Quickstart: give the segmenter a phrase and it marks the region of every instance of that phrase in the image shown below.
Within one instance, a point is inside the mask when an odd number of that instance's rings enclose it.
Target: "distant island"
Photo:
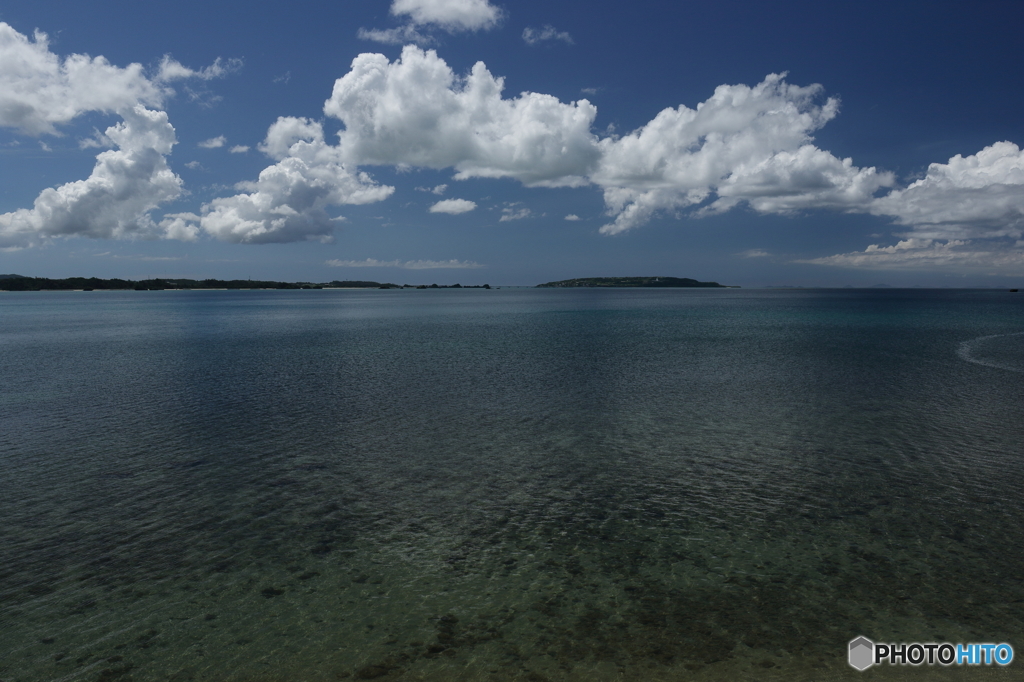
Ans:
[[[538,288],[616,287],[675,288],[739,288],[720,284],[716,282],[703,282],[688,278],[664,277],[593,277],[591,278],[579,278],[545,283],[537,285]]]
[[[336,280],[322,283],[304,282],[284,282],[257,280],[181,279],[168,279],[158,278],[138,281],[119,279],[108,279],[76,277],[58,279],[27,277],[16,275],[0,275],[0,291],[85,290],[137,290],[142,291],[171,290],[222,289],[236,290],[251,289],[274,289],[281,290],[342,288],[383,289],[477,288],[490,289],[488,284],[475,286],[451,285],[419,285],[384,283],[369,281]]]
[[[357,280],[335,280],[328,282],[285,282],[262,280],[241,280],[158,278],[139,280],[74,277],[60,279],[29,277],[13,274],[0,274],[0,291],[74,291],[130,290],[145,291],[218,289],[223,290],[248,290],[349,289],[460,289],[467,288],[492,289],[489,284],[477,285],[399,284]],[[557,281],[536,285],[536,288],[739,288],[712,282],[703,282],[688,278],[664,277],[593,277]]]

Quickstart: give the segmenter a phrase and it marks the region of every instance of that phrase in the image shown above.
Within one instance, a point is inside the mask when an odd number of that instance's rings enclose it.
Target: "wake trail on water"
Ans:
[[[977,345],[991,339],[1006,337],[1024,336],[1024,332],[1017,332],[1015,333],[999,334],[982,336],[962,342],[957,351],[957,355],[964,360],[971,363],[983,366],[1019,373],[1024,373],[1024,369],[1012,366],[980,359],[974,356],[974,350]]]

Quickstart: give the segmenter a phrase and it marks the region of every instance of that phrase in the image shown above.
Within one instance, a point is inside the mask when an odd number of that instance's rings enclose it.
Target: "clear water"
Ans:
[[[28,292],[0,296],[0,681],[454,680],[866,680],[845,664],[846,642],[860,634],[878,641],[1010,642],[1024,659],[1024,295],[995,291],[500,290],[453,291]],[[1004,670],[874,669],[863,675],[931,679],[1020,678],[1021,660]]]

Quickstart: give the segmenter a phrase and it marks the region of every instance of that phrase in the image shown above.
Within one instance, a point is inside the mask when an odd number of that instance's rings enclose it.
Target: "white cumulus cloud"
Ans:
[[[437,53],[406,45],[400,58],[392,63],[382,54],[361,54],[353,61],[349,73],[336,81],[331,98],[325,103],[324,112],[343,121],[346,129],[340,136],[340,144],[346,158],[358,163],[457,169],[456,179],[475,177],[511,177],[530,185],[571,186],[585,184],[584,174],[597,164],[600,153],[590,127],[597,110],[585,100],[565,105],[553,96],[527,92],[514,99],[502,99],[503,80],[494,77],[480,61],[466,78],[457,77]]]
[[[229,148],[229,153],[234,154],[239,154],[248,152],[250,148],[246,145],[236,145]]]
[[[0,216],[0,247],[31,246],[39,237],[76,236],[103,238],[179,236],[185,233],[175,225],[169,234],[155,224],[149,213],[160,205],[176,198],[181,194],[182,180],[168,168],[165,157],[175,143],[175,134],[165,112],[148,110],[140,104],[122,112],[124,121],[107,129],[104,134],[118,147],[98,154],[94,169],[88,178],[45,190],[36,198],[33,209],[21,209]]]
[[[502,15],[501,10],[486,0],[394,0],[391,6],[391,13],[396,16],[405,16],[413,23],[419,25],[435,24],[451,32],[488,29],[496,25]]]
[[[1003,273],[1020,273],[1024,264],[1024,242],[1020,241],[1024,227],[1024,152],[1011,142],[1005,141],[986,147],[973,156],[956,155],[946,163],[932,163],[925,176],[903,189],[896,189],[870,202],[864,210],[890,218],[907,229],[898,235],[905,238],[892,246],[870,245],[864,251],[833,255],[802,262],[843,267],[877,269],[986,270]]]
[[[429,212],[434,213],[460,214],[472,211],[477,207],[476,203],[472,201],[461,199],[446,199],[437,202],[430,207]]]
[[[185,241],[195,241],[199,235],[198,222],[201,216],[188,212],[183,213],[169,214],[165,214],[160,223],[160,227],[163,231],[165,238]]]
[[[491,29],[503,18],[501,10],[486,0],[394,0],[391,6],[391,14],[405,19],[408,23],[401,26],[387,29],[372,29],[360,28],[357,34],[360,39],[394,45],[407,44],[426,46],[437,42],[433,34],[434,29],[452,33]]]
[[[478,62],[466,77],[458,77],[435,52],[408,45],[394,63],[382,55],[362,54],[355,59],[348,74],[337,80],[323,111],[346,124],[338,140],[345,158],[355,163],[456,169],[455,180],[474,177],[513,178],[531,186],[578,186],[591,183],[601,186],[612,222],[601,229],[609,235],[641,225],[659,211],[701,207],[704,213],[725,211],[743,203],[760,212],[783,213],[815,208],[864,211],[878,190],[895,183],[892,174],[859,167],[812,145],[812,134],[837,114],[838,101],[822,97],[821,86],[799,87],[786,83],[782,75],[770,75],[758,86],[722,85],[711,98],[693,108],[664,109],[650,122],[627,135],[600,137],[591,130],[597,111],[586,99],[566,104],[549,95],[527,92],[508,99],[502,97],[503,81]]]
[[[50,51],[47,34],[37,31],[31,39],[4,22],[0,22],[0,126],[15,128],[28,135],[58,134],[57,125],[63,124],[88,111],[114,112],[130,108],[138,103],[159,108],[170,92],[146,77],[143,67],[137,63],[123,68],[112,65],[105,58],[76,54],[62,58]]]
[[[331,223],[322,210],[327,204],[379,201],[391,193],[356,170],[365,164],[454,170],[454,179],[511,178],[530,186],[595,186],[602,189],[609,220],[600,231],[612,235],[637,227],[663,211],[697,217],[744,207],[759,213],[785,214],[817,209],[884,215],[907,227],[910,238],[952,240],[1021,237],[1024,204],[1022,151],[1009,142],[996,143],[975,155],[931,165],[925,177],[900,190],[892,173],[854,164],[814,145],[814,134],[838,114],[838,99],[826,97],[820,85],[799,86],[788,83],[784,74],[770,74],[758,85],[721,85],[704,102],[665,109],[636,130],[620,135],[612,129],[595,133],[596,107],[584,99],[566,103],[550,95],[528,92],[504,98],[504,82],[478,61],[466,76],[457,75],[436,52],[408,44],[395,62],[380,54],[361,54],[352,61],[349,71],[338,79],[322,111],[345,124],[334,146],[325,143],[319,125],[300,119],[281,119],[261,148],[277,161],[241,196],[213,201],[204,211],[202,226],[223,238],[272,241],[327,236]],[[442,24],[442,9],[467,5],[408,0],[395,13],[411,17],[415,25]],[[460,213],[477,207],[463,198],[434,203],[431,212]],[[310,186],[312,169],[319,169],[321,198],[309,203],[305,192],[284,188]],[[282,135],[288,126],[314,130],[291,152],[299,137]],[[502,221],[525,217],[524,210],[503,212]],[[974,244],[972,254],[996,253]],[[935,262],[937,257],[915,256],[920,262]],[[949,248],[962,254],[965,244]],[[935,241],[926,248],[939,254]]]
[[[78,142],[81,148],[112,148],[99,154],[89,178],[42,190],[31,207],[0,215],[0,248],[22,248],[56,236],[82,236],[98,238],[162,237],[180,239],[195,239],[196,228],[178,215],[165,217],[157,225],[151,214],[156,208],[182,195],[182,181],[168,166],[166,159],[177,139],[166,113],[158,110],[174,92],[166,83],[176,80],[217,78],[240,66],[240,60],[221,61],[195,71],[166,56],[155,73],[149,76],[140,64],[117,67],[101,56],[78,54],[62,57],[50,51],[47,35],[37,30],[31,38],[0,21],[0,127],[13,128],[26,135],[61,135],[59,127],[87,112],[116,113],[123,121]]]
[[[575,214],[569,214],[564,217],[564,220],[569,221],[577,221],[581,220],[579,216]]]
[[[199,142],[197,146],[201,148],[209,149],[220,148],[226,144],[226,137],[222,135],[220,136]]]
[[[983,237],[1021,237],[1024,226],[1024,152],[1015,144],[1005,141],[988,146],[976,154],[965,157],[956,154],[947,164],[934,163],[929,166],[926,176],[902,190],[896,190],[872,202],[870,212],[894,218],[898,224],[910,226],[914,237],[937,239],[965,239]]]
[[[325,211],[328,206],[372,203],[388,197],[395,188],[376,184],[370,176],[351,167],[342,160],[339,149],[325,143],[321,123],[302,118],[281,117],[270,128],[260,150],[278,162],[262,170],[257,181],[238,184],[243,193],[228,197],[218,198],[204,206],[200,223],[203,230],[222,240],[243,243],[265,243],[298,241],[312,239],[329,240],[336,222]]]
[[[811,134],[837,115],[838,101],[830,98],[820,103],[821,86],[798,87],[784,82],[783,75],[773,74],[756,86],[720,85],[712,97],[691,109],[685,106],[664,110],[643,127],[622,137],[607,137],[600,142],[604,155],[592,179],[605,188],[605,200],[614,221],[600,230],[607,234],[616,234],[646,222],[656,211],[679,209],[707,202],[706,211],[725,211],[743,202],[760,212],[784,213],[803,208],[862,208],[873,199],[873,192],[894,182],[892,175],[871,168],[861,169],[811,145]]]
[[[240,66],[240,60],[217,60],[214,64],[199,70],[190,69],[165,56],[153,78],[148,77],[142,65],[134,63],[124,67],[115,66],[102,56],[93,57],[83,54],[73,54],[63,58],[50,51],[47,34],[37,30],[31,38],[21,33],[5,22],[0,22],[0,126],[15,128],[28,135],[59,134],[57,127],[88,111],[120,112],[140,103],[152,108],[161,108],[165,100],[175,92],[166,86],[169,81],[187,78],[209,79],[222,76]]]

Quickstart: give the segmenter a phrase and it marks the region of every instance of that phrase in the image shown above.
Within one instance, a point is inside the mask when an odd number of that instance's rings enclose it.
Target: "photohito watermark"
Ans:
[[[911,643],[889,644],[875,643],[862,636],[849,642],[848,664],[861,672],[874,665],[886,662],[890,665],[975,665],[994,665],[1005,666],[1012,662],[1014,655],[1013,649],[1009,644],[979,643],[966,644],[938,643]]]

